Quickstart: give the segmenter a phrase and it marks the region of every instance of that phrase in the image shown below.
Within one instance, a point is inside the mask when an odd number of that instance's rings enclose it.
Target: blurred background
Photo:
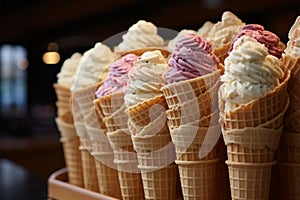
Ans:
[[[3,175],[7,172],[14,173],[13,167],[23,171],[23,184],[30,180],[35,184],[34,188],[40,192],[37,196],[46,198],[46,180],[52,172],[65,166],[61,145],[58,140],[59,136],[54,120],[56,115],[55,101],[56,97],[52,84],[57,81],[56,74],[60,71],[63,61],[75,52],[82,53],[93,47],[96,42],[100,42],[116,34],[126,30],[140,19],[153,22],[156,26],[175,30],[190,29],[198,30],[206,20],[214,22],[219,21],[223,12],[229,10],[239,17],[245,23],[257,23],[262,25],[267,29],[277,34],[284,43],[286,43],[289,29],[299,14],[300,5],[299,0],[254,0],[250,1],[232,0],[115,0],[108,1],[92,0],[85,1],[80,0],[0,0],[0,7],[0,140],[0,159],[2,163],[0,167],[0,200],[10,197],[4,186],[10,183],[7,187],[12,187],[11,178],[5,179]],[[58,52],[59,58],[51,64],[43,62],[43,55],[48,52]]]

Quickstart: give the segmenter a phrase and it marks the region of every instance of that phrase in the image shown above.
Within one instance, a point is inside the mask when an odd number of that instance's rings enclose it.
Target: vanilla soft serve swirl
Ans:
[[[280,67],[280,60],[276,57],[268,53],[268,49],[262,44],[261,44],[254,39],[247,36],[243,36],[234,43],[233,49],[225,60],[224,64],[225,66],[225,72],[221,79],[222,83],[221,88],[222,99],[226,100],[225,108],[226,112],[241,104],[244,104],[252,100],[260,98],[279,84],[279,79],[283,77],[284,73]]]
[[[130,27],[127,33],[122,36],[123,40],[118,46],[118,50],[121,51],[126,51],[134,49],[142,48],[147,47],[160,47],[164,45],[164,41],[163,38],[158,35],[157,28],[154,24],[150,22],[146,22],[145,20],[139,20],[138,22]]]
[[[149,99],[161,94],[160,88],[166,84],[166,83],[163,77],[164,74],[169,68],[166,61],[160,51],[156,50],[157,51],[149,51],[144,53],[139,59],[139,60],[134,63],[134,67],[130,70],[128,74],[129,80],[126,90],[124,98],[125,103],[126,107],[132,106],[138,103]]]

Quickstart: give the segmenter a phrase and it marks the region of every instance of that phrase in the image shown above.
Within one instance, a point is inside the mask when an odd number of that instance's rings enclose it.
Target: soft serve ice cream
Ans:
[[[225,60],[224,66],[225,68],[225,73],[221,76],[221,80],[223,83],[220,88],[221,92],[221,98],[226,101],[225,107],[225,111],[232,110],[238,106],[259,98],[263,96],[279,84],[279,79],[283,78],[284,73],[280,67],[280,60],[276,57],[268,53],[268,49],[262,44],[258,42],[254,39],[247,36],[240,37],[234,44],[233,48],[229,55]]]
[[[85,88],[94,84],[97,84],[100,80],[101,82],[101,76],[106,77],[104,76],[108,73],[109,67],[109,65],[113,62],[116,57],[116,55],[111,51],[109,47],[99,42],[95,44],[95,46],[84,53],[79,63],[79,65],[75,75],[73,84],[71,88],[72,91],[74,91]]]
[[[133,63],[139,58],[134,54],[127,54],[111,64],[110,66],[110,70],[106,78],[103,83],[98,89],[96,92],[96,97],[99,98],[112,93],[115,92],[122,90],[125,85],[126,87],[128,80],[128,74],[129,70],[133,67]]]
[[[187,29],[184,29],[182,30],[178,33],[176,37],[169,41],[168,45],[168,49],[172,52],[175,50],[176,46],[176,44],[179,38],[184,35],[189,34],[193,34],[197,35],[198,33],[196,31]]]
[[[164,41],[162,37],[158,35],[158,31],[156,26],[152,23],[144,20],[139,20],[138,22],[130,27],[127,33],[122,36],[123,41],[118,45],[118,49],[117,50],[121,52],[140,48],[151,47],[161,47],[164,45]]]
[[[219,48],[223,46],[231,43],[240,30],[245,24],[236,16],[232,13],[228,11],[227,11],[223,13],[221,20],[212,26],[206,38],[211,44],[214,48]]]
[[[199,77],[210,73],[217,70],[218,62],[219,64],[219,59],[215,55],[211,53],[212,48],[208,41],[201,37],[197,36],[193,34],[187,34],[180,37],[177,42],[175,51],[172,54],[170,59],[168,63],[171,68],[165,73],[164,77],[168,84],[186,80]]]
[[[288,36],[289,40],[287,44],[287,47],[284,52],[289,55],[296,58],[300,56],[300,16],[298,16],[295,22],[292,26],[289,32]]]
[[[134,67],[130,70],[128,74],[129,80],[126,90],[124,98],[125,104],[127,108],[136,104],[144,101],[154,97],[161,94],[160,88],[166,84],[166,83],[163,77],[165,73],[169,68],[165,59],[159,50],[153,51],[148,51],[142,54],[138,60],[134,63]]]
[[[68,88],[70,88],[73,82],[74,77],[74,73],[75,74],[79,64],[79,62],[82,56],[80,53],[74,53],[71,57],[65,60],[61,68],[61,70],[57,75],[57,83]]]

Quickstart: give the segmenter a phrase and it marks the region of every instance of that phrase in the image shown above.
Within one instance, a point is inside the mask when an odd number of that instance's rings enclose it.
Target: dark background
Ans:
[[[64,166],[63,156],[61,146],[58,140],[59,135],[54,122],[56,97],[52,84],[57,80],[56,75],[60,70],[63,61],[75,52],[83,52],[93,47],[96,42],[104,40],[115,34],[125,31],[132,25],[141,19],[153,22],[156,26],[175,30],[188,29],[198,30],[207,19],[215,23],[220,20],[223,12],[227,10],[231,11],[247,24],[254,23],[261,24],[267,29],[277,34],[284,43],[286,43],[289,29],[299,14],[300,5],[299,0],[254,0],[248,1],[236,0],[153,0],[43,0],[0,0],[0,45],[7,44],[24,46],[28,53],[28,66],[27,73],[28,95],[26,116],[20,118],[0,116],[0,158],[6,158],[16,163],[45,180],[54,171]],[[47,45],[51,42],[55,42],[59,45],[60,63],[53,65],[43,64],[42,57],[47,50]],[[36,112],[40,112],[37,116]]]

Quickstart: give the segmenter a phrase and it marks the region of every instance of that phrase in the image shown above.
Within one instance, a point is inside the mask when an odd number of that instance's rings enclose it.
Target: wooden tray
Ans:
[[[68,180],[67,175],[67,170],[68,169],[64,168],[55,172],[49,177],[48,182],[48,196],[49,200],[102,200],[117,200],[117,199],[101,194],[78,187],[74,185],[69,184],[67,181]]]

